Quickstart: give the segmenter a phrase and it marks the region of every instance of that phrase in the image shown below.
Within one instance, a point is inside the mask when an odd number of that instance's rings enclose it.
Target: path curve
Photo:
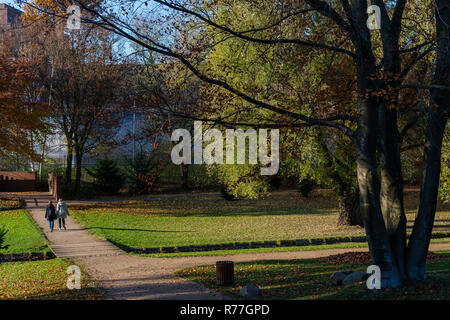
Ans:
[[[170,258],[153,258],[128,255],[108,242],[88,233],[86,229],[78,224],[69,216],[67,222],[68,230],[49,232],[48,224],[44,217],[44,208],[50,197],[47,193],[34,195],[23,195],[26,201],[28,210],[49,241],[50,246],[58,256],[70,257],[76,264],[84,266],[90,276],[97,281],[101,288],[105,290],[108,299],[179,299],[198,300],[227,299],[222,294],[212,291],[194,282],[183,279],[174,275],[175,270],[189,267],[212,264],[220,260],[231,260],[235,262],[246,262],[260,260],[279,260],[316,258],[348,252],[366,252],[366,248],[324,249],[326,250],[240,254],[221,256],[184,257]],[[450,250],[450,243],[438,243],[430,245],[432,251]]]

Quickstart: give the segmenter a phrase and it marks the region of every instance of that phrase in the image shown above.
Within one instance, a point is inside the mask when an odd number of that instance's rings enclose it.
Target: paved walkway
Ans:
[[[226,299],[222,295],[211,291],[196,283],[175,276],[174,271],[184,268],[201,265],[213,264],[219,260],[231,260],[235,262],[243,262],[259,260],[294,259],[317,258],[339,253],[368,251],[364,248],[331,249],[326,250],[288,252],[256,253],[219,256],[190,257],[170,258],[153,258],[133,256],[126,254],[106,241],[95,237],[69,217],[67,223],[69,230],[50,233],[47,222],[44,218],[44,208],[49,199],[48,193],[37,195],[24,195],[29,209],[34,219],[44,232],[50,243],[50,246],[59,257],[69,257],[77,264],[84,266],[91,277],[97,281],[100,287],[104,289],[108,298],[113,299],[188,299],[195,300]],[[450,243],[440,243],[431,245],[431,250],[450,250]]]
[[[27,206],[33,218],[42,230],[49,241],[49,246],[56,256],[63,258],[66,257],[72,258],[80,256],[86,256],[93,255],[98,256],[105,255],[107,256],[124,254],[124,252],[106,240],[96,239],[91,235],[84,228],[77,224],[69,217],[67,223],[71,227],[67,230],[58,231],[58,221],[55,219],[55,227],[53,232],[50,232],[48,222],[45,218],[45,207],[51,199],[47,193],[34,195],[24,196]]]

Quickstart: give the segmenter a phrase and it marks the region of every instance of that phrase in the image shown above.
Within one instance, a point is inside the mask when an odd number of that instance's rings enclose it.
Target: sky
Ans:
[[[21,7],[17,5],[17,1],[15,0],[0,0],[0,3],[4,3],[14,7],[16,8],[20,8]]]

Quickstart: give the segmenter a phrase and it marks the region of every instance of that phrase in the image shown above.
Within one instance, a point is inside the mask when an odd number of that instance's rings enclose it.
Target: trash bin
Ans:
[[[217,282],[219,285],[226,286],[232,286],[234,283],[234,262],[232,261],[217,261],[216,264],[216,276]]]

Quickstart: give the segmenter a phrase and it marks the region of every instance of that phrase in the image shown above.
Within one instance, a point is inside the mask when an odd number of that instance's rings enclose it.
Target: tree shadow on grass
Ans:
[[[148,232],[158,232],[177,233],[182,233],[195,232],[197,231],[185,230],[179,230],[181,231],[175,230],[159,230],[145,229],[141,229],[121,228],[115,228],[103,227],[99,227],[93,226],[95,227],[90,227],[86,229],[98,229],[105,230],[124,231],[129,231]]]
[[[335,214],[337,210],[337,204],[333,197],[316,197],[305,198],[295,195],[278,195],[262,199],[254,200],[246,200],[242,199],[233,201],[229,201],[222,199],[181,199],[134,201],[129,201],[110,203],[92,203],[72,205],[70,208],[73,210],[97,212],[95,211],[118,214],[127,213],[132,213],[155,216],[192,217],[242,216],[271,216],[286,215]]]
[[[105,211],[105,210],[110,209],[109,213],[120,214],[125,214],[130,213],[138,215],[158,216],[169,217],[225,217],[229,216],[238,217],[249,217],[272,216],[306,215],[336,215],[337,207],[307,208],[302,208],[298,207],[294,208],[269,208],[265,209],[246,207],[238,207],[230,209],[223,209],[219,206],[213,209],[205,209],[205,211],[197,211],[201,209],[192,209],[188,208],[182,209],[176,209],[176,211],[170,211],[174,209],[168,209],[161,207],[148,208],[148,212],[145,211],[146,208],[123,207],[117,208],[111,208],[100,206],[85,206],[74,208],[74,210],[84,212],[92,210],[92,212],[99,210]],[[151,211],[156,209],[160,212],[153,212]]]

